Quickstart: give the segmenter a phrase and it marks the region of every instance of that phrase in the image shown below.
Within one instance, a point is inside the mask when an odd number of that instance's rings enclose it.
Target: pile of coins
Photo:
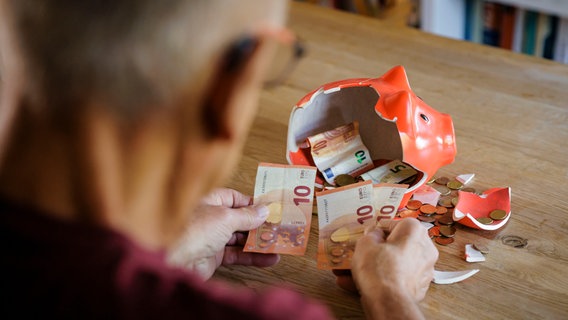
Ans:
[[[438,245],[448,245],[454,242],[456,231],[453,218],[453,211],[458,202],[458,191],[477,193],[475,188],[465,187],[464,184],[456,179],[450,179],[447,177],[438,177],[430,180],[426,183],[439,192],[441,196],[436,206],[425,204],[417,200],[410,200],[404,209],[398,212],[397,216],[402,218],[411,217],[433,225],[428,230],[429,235]]]
[[[432,224],[428,231],[429,236],[437,243],[441,245],[448,245],[454,242],[454,238],[456,231],[452,215],[452,211],[442,205],[435,206],[428,204],[424,204],[418,200],[410,200],[404,209],[398,212],[398,216],[402,218],[410,217],[418,219],[422,222]]]

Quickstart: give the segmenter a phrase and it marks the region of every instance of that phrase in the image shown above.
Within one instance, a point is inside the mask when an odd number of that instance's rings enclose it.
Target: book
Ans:
[[[534,55],[539,57],[543,57],[544,49],[545,45],[545,41],[548,36],[550,32],[550,19],[549,15],[543,13],[539,13],[537,21],[535,42]]]
[[[562,18],[558,23],[558,25],[555,43],[554,54],[553,56],[554,60],[563,63],[568,63],[568,18]]]
[[[533,55],[535,54],[536,35],[538,20],[539,13],[532,11],[526,11],[525,14],[523,30],[522,53]]]
[[[546,37],[544,43],[543,54],[542,56],[547,59],[553,59],[554,55],[554,49],[556,45],[559,18],[556,16],[551,16],[549,20],[549,27],[550,31]]]
[[[500,40],[501,9],[501,5],[491,2],[484,2],[483,7],[483,34],[482,43],[487,45],[494,46],[499,46]]]
[[[506,49],[513,50],[513,42],[515,27],[516,10],[513,6],[506,6],[502,6],[501,12],[500,35],[500,39],[499,46]]]
[[[465,22],[464,39],[470,41],[477,43],[482,43],[483,21],[483,4],[484,4],[482,0],[466,0],[465,7]]]

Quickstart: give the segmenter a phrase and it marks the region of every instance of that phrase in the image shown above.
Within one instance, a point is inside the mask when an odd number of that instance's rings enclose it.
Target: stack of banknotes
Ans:
[[[254,196],[254,203],[268,205],[270,212],[267,221],[257,229],[250,232],[244,250],[250,252],[275,253],[304,255],[309,236],[314,198],[317,204],[319,235],[317,266],[322,269],[348,269],[357,239],[363,234],[365,228],[375,225],[382,219],[394,218],[405,192],[418,173],[415,169],[397,159],[383,159],[373,161],[359,134],[357,121],[307,138],[310,149],[314,166],[303,166],[260,163],[257,172]],[[318,179],[324,183],[317,183]]]

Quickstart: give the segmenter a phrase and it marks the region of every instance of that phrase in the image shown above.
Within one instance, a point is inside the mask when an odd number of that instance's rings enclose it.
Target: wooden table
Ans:
[[[286,163],[285,153],[288,119],[292,106],[308,92],[325,83],[348,78],[380,76],[394,65],[402,65],[406,68],[413,90],[433,107],[452,116],[455,128],[458,152],[454,163],[441,169],[437,175],[451,177],[465,173],[476,173],[475,180],[470,185],[481,191],[493,187],[508,186],[512,187],[512,218],[504,228],[494,232],[484,232],[459,226],[454,243],[445,247],[437,246],[441,254],[436,269],[451,271],[479,268],[480,272],[465,281],[449,285],[432,285],[421,307],[428,319],[568,319],[568,160],[568,66],[495,48],[441,38],[411,29],[390,26],[375,20],[306,4],[294,3],[291,8],[289,26],[308,43],[308,54],[285,85],[262,93],[259,112],[244,150],[244,155],[229,186],[249,194],[253,194],[256,169],[259,162]],[[309,296],[326,302],[339,319],[359,319],[364,317],[358,297],[336,287],[332,273],[316,269],[317,219],[314,215],[307,254],[302,257],[284,256],[278,265],[265,269],[242,267],[220,268],[215,277],[256,288],[272,285],[289,285]],[[463,259],[464,245],[477,241],[486,244],[490,250],[484,263],[468,263]],[[526,248],[515,248],[502,244],[503,235],[517,235],[528,240]]]

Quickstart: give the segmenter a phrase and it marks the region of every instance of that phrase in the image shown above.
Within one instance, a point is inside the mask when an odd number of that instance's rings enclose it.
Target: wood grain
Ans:
[[[512,218],[505,227],[494,232],[479,231],[458,225],[455,243],[445,247],[437,246],[441,255],[436,267],[440,270],[458,270],[479,268],[480,272],[468,280],[453,285],[433,285],[421,306],[428,319],[568,319],[568,98],[568,66],[499,49],[442,38],[368,18],[301,3],[292,3],[289,26],[308,44],[308,54],[284,86],[263,92],[257,117],[254,123],[239,166],[228,186],[252,195],[256,167],[260,161],[286,163],[285,153],[288,118],[293,105],[308,92],[327,82],[356,77],[377,77],[395,65],[404,65],[413,90],[433,107],[452,116],[456,133],[458,153],[454,163],[441,169],[438,174],[450,177],[465,173],[476,173],[471,185],[480,190],[503,186],[512,187]],[[317,216],[314,216],[307,254],[302,257],[284,256],[277,266],[264,269],[244,267],[222,267],[214,277],[260,289],[268,285],[287,285],[327,304],[339,319],[364,319],[358,297],[336,287],[334,275],[316,268]],[[490,251],[485,262],[471,264],[463,260],[464,244],[480,241],[489,247]],[[505,235],[517,235],[529,240],[526,248],[515,248],[504,245],[500,239]]]

